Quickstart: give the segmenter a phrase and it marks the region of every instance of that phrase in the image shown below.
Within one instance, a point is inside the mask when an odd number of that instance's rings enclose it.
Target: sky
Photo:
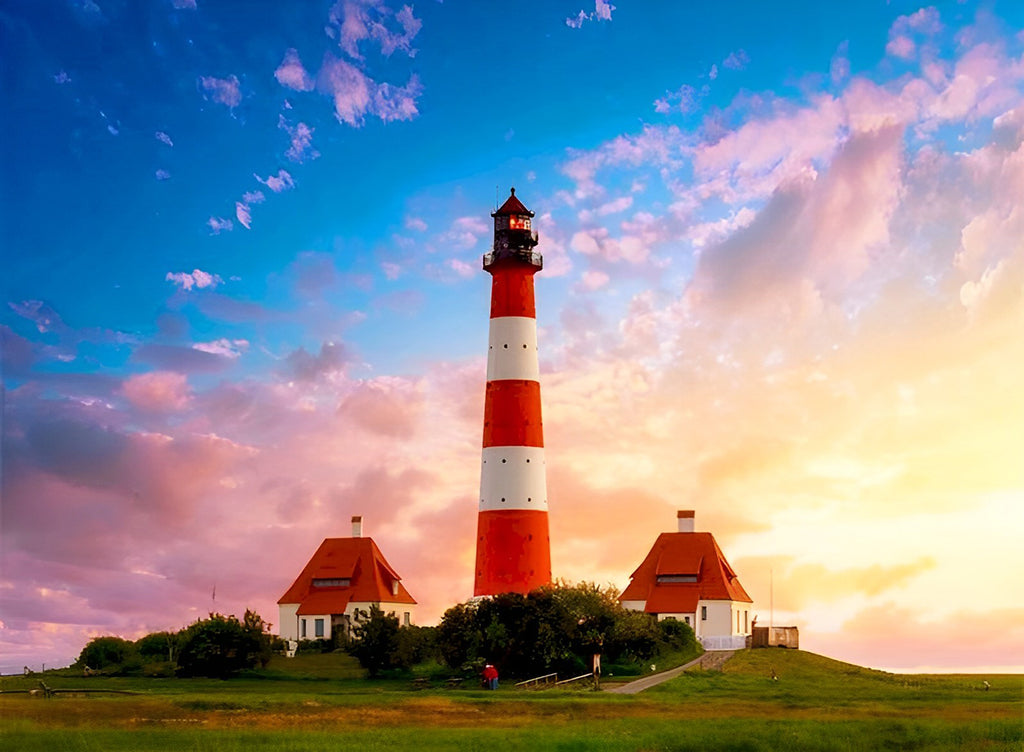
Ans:
[[[0,7],[0,336],[2,340],[0,671],[67,664],[92,636],[177,629],[213,611],[277,618],[276,603],[324,537],[347,537],[354,514],[404,579],[425,625],[471,595],[486,360],[489,278],[479,264],[492,236],[490,213],[511,188],[535,214],[545,266],[536,281],[554,576],[624,588],[660,532],[674,531],[677,509],[695,509],[697,530],[712,531],[751,598],[760,624],[799,625],[802,649],[891,671],[1024,671],[1024,5],[1017,2],[655,3],[555,0],[509,4],[423,1],[11,0]]]

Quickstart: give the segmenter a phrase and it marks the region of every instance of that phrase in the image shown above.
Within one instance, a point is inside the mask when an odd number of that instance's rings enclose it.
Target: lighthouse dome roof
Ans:
[[[527,209],[515,195],[515,187],[511,188],[509,197],[500,208],[495,211],[491,216],[512,215],[525,215],[533,217],[535,213]]]

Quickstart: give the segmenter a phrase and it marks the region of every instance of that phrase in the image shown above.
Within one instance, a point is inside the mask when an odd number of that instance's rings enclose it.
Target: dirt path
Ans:
[[[722,666],[736,651],[708,651],[695,660],[670,670],[644,677],[620,686],[606,690],[608,693],[635,694],[676,677],[690,669],[699,667],[704,670],[721,670]]]

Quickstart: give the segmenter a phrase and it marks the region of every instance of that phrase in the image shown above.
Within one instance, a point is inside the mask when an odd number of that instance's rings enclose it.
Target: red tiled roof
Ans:
[[[297,611],[297,615],[343,614],[352,597],[351,588],[332,588],[308,594],[301,602]]]
[[[620,601],[646,601],[645,611],[652,613],[689,613],[695,611],[698,600],[731,600],[751,603],[752,599],[746,593],[710,532],[663,533],[658,537],[648,555],[631,576],[631,581],[620,596]],[[697,575],[697,582],[658,582],[658,575]]]
[[[507,215],[526,215],[533,217],[534,213],[527,209],[515,195],[515,189],[511,188],[510,196],[500,208],[492,214],[492,216]]]
[[[672,583],[662,585],[654,589],[647,600],[645,611],[652,613],[696,613],[700,595],[699,588],[696,583]]]
[[[278,601],[279,604],[299,603],[299,613],[342,613],[348,602],[416,603],[400,581],[400,577],[388,563],[372,539],[361,537],[357,538],[329,538],[324,540],[292,585]],[[346,586],[319,587],[313,585],[314,579],[348,579],[350,584]],[[398,582],[398,594],[393,594],[392,586]]]

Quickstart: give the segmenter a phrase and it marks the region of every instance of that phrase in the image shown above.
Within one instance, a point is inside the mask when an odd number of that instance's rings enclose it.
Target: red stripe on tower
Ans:
[[[513,188],[508,199],[494,214],[494,246],[483,258],[483,268],[492,275],[491,310],[485,404],[474,596],[484,596],[507,592],[525,593],[551,582],[548,510],[541,409],[533,276],[544,264],[540,253],[534,250],[539,238],[531,228],[532,213],[517,199]]]

